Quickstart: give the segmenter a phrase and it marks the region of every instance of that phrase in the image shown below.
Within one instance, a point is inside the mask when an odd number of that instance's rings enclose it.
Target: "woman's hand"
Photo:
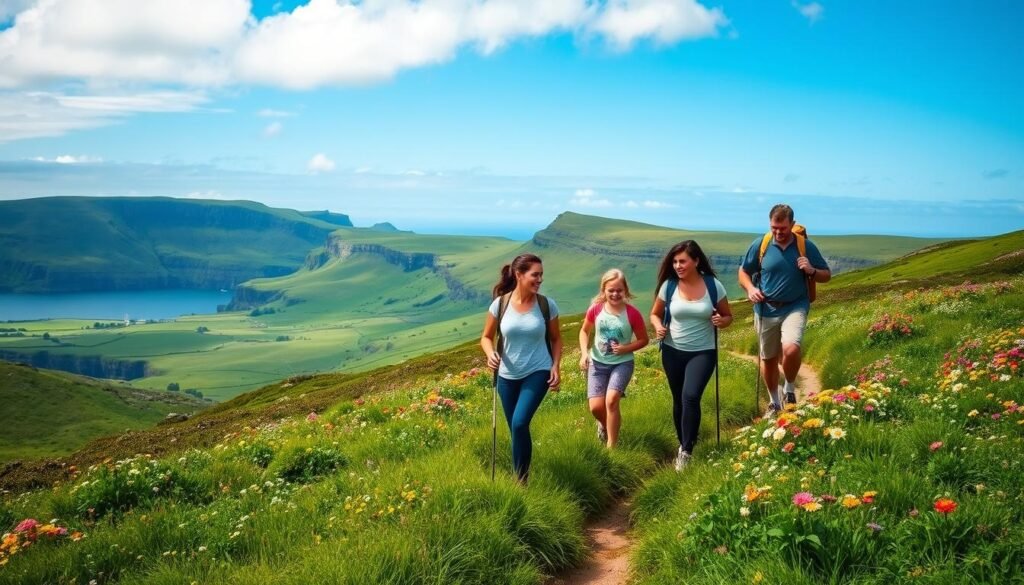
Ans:
[[[487,359],[487,367],[493,370],[497,370],[500,365],[500,355],[496,352],[492,352]]]
[[[658,324],[654,324],[655,338],[660,341],[666,336],[668,330],[664,325]]]
[[[586,371],[588,370],[590,361],[590,357],[588,353],[584,352],[581,355],[579,362],[579,366],[581,370]]]
[[[553,392],[558,392],[560,388],[560,373],[558,367],[553,367],[550,372],[550,374],[548,382],[549,390]]]

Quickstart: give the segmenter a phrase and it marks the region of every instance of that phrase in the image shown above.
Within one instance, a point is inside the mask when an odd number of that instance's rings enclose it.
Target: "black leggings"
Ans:
[[[701,419],[701,401],[703,393],[714,371],[716,363],[716,353],[714,349],[692,352],[678,350],[666,344],[662,348],[662,363],[673,399],[673,421],[679,442],[684,452],[691,453],[697,440]]]

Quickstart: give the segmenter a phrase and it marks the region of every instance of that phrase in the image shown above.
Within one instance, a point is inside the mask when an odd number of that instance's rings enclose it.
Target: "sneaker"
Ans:
[[[599,422],[597,424],[597,437],[602,444],[607,443],[608,438],[607,431],[604,425]]]
[[[787,392],[785,395],[785,400],[787,404],[796,404],[797,402],[797,398],[795,392]]]
[[[772,419],[776,418],[783,408],[779,405],[773,402],[770,402],[765,412],[764,417],[766,419]]]
[[[687,467],[689,463],[691,458],[691,454],[684,452],[681,447],[677,455],[675,463],[675,469],[678,473],[682,471]]]

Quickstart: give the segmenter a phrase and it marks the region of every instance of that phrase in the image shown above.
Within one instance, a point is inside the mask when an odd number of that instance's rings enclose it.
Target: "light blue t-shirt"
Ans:
[[[677,350],[690,352],[714,349],[714,328],[710,321],[713,310],[710,294],[706,291],[701,299],[693,301],[682,298],[681,290],[678,286],[670,304],[671,319],[668,330],[663,342]],[[716,277],[714,280],[719,301],[726,298],[726,289]],[[666,302],[668,281],[661,284],[658,294],[659,299]]]
[[[500,327],[503,343],[499,374],[503,378],[513,380],[522,379],[535,372],[552,369],[553,361],[547,349],[545,338],[546,324],[540,309],[539,303],[535,301],[531,309],[525,314],[520,313],[513,308],[510,301],[501,320]],[[548,296],[550,319],[556,318],[559,314],[557,304]],[[497,297],[492,302],[489,308],[490,313],[497,319],[501,297]]]

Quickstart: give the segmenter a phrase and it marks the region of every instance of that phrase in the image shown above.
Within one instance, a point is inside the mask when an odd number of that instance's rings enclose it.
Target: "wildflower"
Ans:
[[[814,501],[814,497],[811,493],[807,492],[799,492],[793,495],[792,502],[797,506],[802,506],[806,504]]]
[[[782,451],[788,453],[792,451],[795,447],[795,443],[791,442],[787,442],[782,448]]]
[[[877,533],[883,530],[883,526],[873,522],[871,522],[866,525],[872,532]]]
[[[830,427],[826,429],[824,434],[829,437],[833,440],[838,440],[844,438],[846,435],[846,431],[841,428],[837,427]]]
[[[821,418],[812,418],[805,421],[802,426],[806,429],[819,428],[823,426],[824,422]]]
[[[837,501],[836,497],[829,494],[822,494],[820,497],[821,500],[829,503],[833,503]]]
[[[750,508],[748,507],[744,506],[740,508],[739,512],[741,517],[749,517],[751,513]]]
[[[307,415],[306,419],[308,422],[312,422],[316,421],[319,417],[316,412],[311,412]]]
[[[935,441],[930,444],[929,448],[931,452],[935,452],[943,446],[943,442],[941,441]]]
[[[850,494],[846,494],[842,499],[842,504],[844,508],[848,509],[852,509],[857,507],[861,505],[862,501],[858,498]]]
[[[915,518],[919,516],[919,512],[918,509],[914,508],[908,512],[909,517]]]
[[[18,533],[31,532],[40,524],[34,519],[29,518],[24,520],[15,527],[15,532]]]
[[[778,427],[772,434],[772,439],[775,441],[779,441],[786,436],[786,429],[783,427]]]
[[[947,498],[939,498],[933,505],[934,510],[944,515],[947,515],[953,512],[959,506],[954,500]]]
[[[802,505],[801,507],[808,512],[814,512],[819,510],[823,507],[819,502],[813,501]]]
[[[967,416],[972,418],[978,416],[979,412],[977,409],[974,409],[970,411]]]
[[[862,494],[861,499],[864,504],[869,504],[873,503],[875,498],[877,495],[877,491],[867,491]]]

